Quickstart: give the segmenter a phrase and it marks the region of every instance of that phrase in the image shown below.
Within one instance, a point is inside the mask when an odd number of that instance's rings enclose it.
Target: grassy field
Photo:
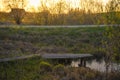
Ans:
[[[0,28],[0,58],[12,57],[24,55],[43,53],[89,53],[97,53],[101,51],[99,50],[102,45],[101,43],[102,35],[102,34],[105,30],[105,28],[103,27],[91,27],[93,28],[88,27],[80,28],[82,27],[72,28],[63,28],[65,27],[59,28],[33,28],[16,27],[12,28]],[[105,73],[103,73],[89,69],[85,68],[74,68],[70,67],[68,68],[63,65],[57,64],[59,65],[55,65],[48,63],[49,61],[44,60],[39,57],[34,57],[36,58],[31,58],[22,60],[18,60],[9,62],[1,62],[0,65],[0,80],[104,80],[105,78]],[[108,80],[120,80],[119,75],[120,77],[120,73],[116,73],[118,72],[114,73],[109,73],[109,75]],[[42,62],[45,61],[47,62]]]
[[[0,28],[0,58],[13,57],[18,56],[22,56],[30,54],[34,54],[49,53],[93,53],[98,52],[98,50],[101,45],[102,33],[104,32],[105,28],[103,27],[75,27],[77,28],[72,27],[68,28],[62,27],[54,28],[56,27],[50,28],[34,28],[16,27],[12,27],[10,28]]]

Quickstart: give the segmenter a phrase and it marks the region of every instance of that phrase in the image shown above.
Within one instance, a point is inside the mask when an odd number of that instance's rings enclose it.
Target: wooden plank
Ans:
[[[90,54],[45,54],[41,55],[42,58],[49,59],[68,59],[66,58],[71,59],[76,59],[83,58],[92,57],[92,55]]]

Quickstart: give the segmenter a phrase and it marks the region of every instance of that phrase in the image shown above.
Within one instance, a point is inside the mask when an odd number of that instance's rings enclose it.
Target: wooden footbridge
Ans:
[[[47,59],[51,59],[55,61],[56,60],[63,61],[63,63],[66,62],[70,62],[72,60],[79,59],[80,61],[79,65],[78,66],[86,67],[86,60],[89,58],[94,57],[90,54],[44,54],[43,53],[42,58]]]
[[[52,62],[57,61],[59,61],[63,63],[64,63],[68,64],[66,63],[73,61],[71,60],[80,59],[80,63],[79,66],[84,66],[85,68],[86,64],[86,61],[87,59],[92,57],[92,55],[90,54],[71,54],[65,53],[67,54],[35,54],[24,56],[17,57],[9,58],[0,59],[0,62],[5,62],[18,60],[30,58],[34,57],[38,57],[39,56],[43,58],[44,59],[50,59],[54,61]]]

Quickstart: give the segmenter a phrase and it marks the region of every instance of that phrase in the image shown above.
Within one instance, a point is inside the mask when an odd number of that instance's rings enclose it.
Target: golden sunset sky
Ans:
[[[38,11],[41,5],[44,4],[48,7],[50,8],[50,7],[54,7],[54,6],[57,2],[59,2],[60,0],[27,0],[27,3],[26,3],[27,5],[24,8],[26,11],[31,11],[32,12],[32,11]],[[80,8],[80,1],[82,1],[82,0],[62,0],[65,1],[66,4],[68,4],[71,8]],[[5,0],[0,0],[0,11],[5,11],[5,6],[3,1],[5,1]],[[102,2],[105,5],[109,0],[94,0],[98,2]],[[7,1],[7,0],[6,0]],[[9,0],[8,0],[9,1]],[[84,0],[83,1],[84,1]]]

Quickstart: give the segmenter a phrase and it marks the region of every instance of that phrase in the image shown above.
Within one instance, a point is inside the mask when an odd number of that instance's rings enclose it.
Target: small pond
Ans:
[[[102,72],[106,71],[105,62],[103,59],[98,61],[99,60],[93,59],[86,62],[86,67],[88,67],[92,69],[97,70]],[[111,66],[110,65],[110,69],[114,70],[112,69],[116,70],[119,70],[120,72],[120,63],[119,65],[115,63],[113,63],[111,68]],[[72,67],[78,67],[78,65],[80,62],[80,60],[73,60],[71,64]]]

